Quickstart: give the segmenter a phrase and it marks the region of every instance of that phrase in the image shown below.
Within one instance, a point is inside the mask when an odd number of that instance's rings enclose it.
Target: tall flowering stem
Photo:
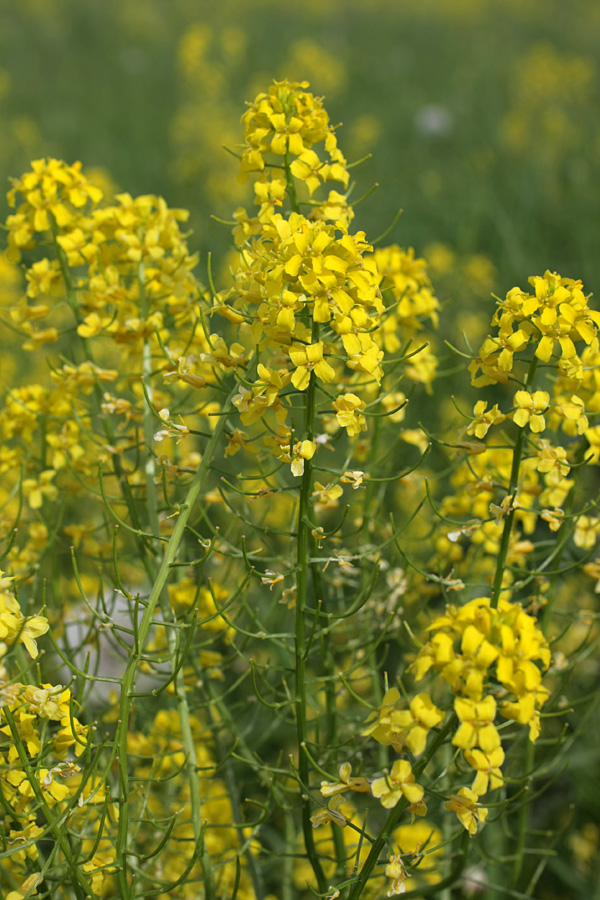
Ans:
[[[368,855],[348,895],[348,900],[359,900],[371,875],[403,813],[409,804],[405,797],[391,810],[382,829],[372,844]],[[456,716],[452,715],[438,733],[420,762],[414,767],[413,772],[416,780],[423,773],[430,761],[452,731],[456,727],[457,721]]]
[[[118,767],[120,795],[121,800],[118,835],[116,844],[119,886],[123,896],[128,896],[127,864],[127,850],[129,827],[128,806],[129,784],[128,757],[128,722],[133,710],[137,672],[156,609],[166,585],[181,544],[191,512],[201,492],[215,452],[226,426],[227,414],[220,416],[215,430],[206,447],[200,464],[181,507],[173,533],[165,549],[164,555],[137,631],[137,638],[130,655],[122,683],[118,737],[119,750]],[[191,814],[194,839],[199,849],[199,855],[204,877],[205,897],[209,900],[215,897],[215,878],[210,859],[204,844],[201,796],[193,738],[183,683],[179,681],[176,685],[182,744],[186,758],[186,767],[190,789]],[[230,409],[233,396],[237,390],[237,386],[229,396],[224,408]]]
[[[502,588],[502,584],[515,514],[515,508],[513,504],[505,519],[500,544],[491,596],[491,608],[497,608],[500,595]],[[519,477],[525,438],[525,428],[519,428],[513,451],[508,495],[514,498],[518,489]],[[525,389],[528,392],[533,383],[539,360],[534,356],[529,367],[526,380]]]
[[[306,611],[311,549],[311,539],[309,519],[310,508],[309,504],[312,488],[312,460],[305,460],[299,499],[297,535],[297,590],[295,614],[295,701],[297,738],[298,742],[300,787],[302,798],[302,826],[306,850],[321,891],[326,890],[327,884],[315,845],[311,820],[312,802],[305,789],[309,782],[309,761],[304,749],[307,739],[307,710],[306,677],[307,646],[306,635]],[[310,382],[306,391],[304,427],[306,439],[312,441],[314,433],[316,380],[312,372]],[[318,341],[318,325],[313,323],[313,342]]]
[[[307,645],[306,636],[306,611],[311,550],[311,537],[309,521],[310,501],[312,490],[312,458],[305,459],[299,495],[297,534],[297,589],[295,613],[295,695],[296,727],[299,757],[298,761],[302,804],[302,828],[307,854],[318,882],[320,891],[326,891],[327,883],[315,844],[311,820],[312,802],[305,789],[309,782],[309,761],[304,749],[307,739],[307,705],[306,682]],[[312,441],[314,436],[316,401],[316,377],[313,370],[305,393],[304,430],[303,440]],[[284,160],[286,186],[292,211],[299,214],[295,185],[290,167],[289,154],[285,153]],[[319,324],[313,321],[311,343],[316,344],[319,340]]]

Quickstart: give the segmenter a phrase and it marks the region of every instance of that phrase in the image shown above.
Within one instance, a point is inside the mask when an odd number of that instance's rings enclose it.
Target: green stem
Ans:
[[[304,750],[307,738],[306,655],[307,648],[306,633],[306,609],[308,590],[308,576],[310,565],[311,537],[308,523],[310,511],[310,499],[312,487],[312,460],[305,460],[300,491],[297,534],[297,592],[295,612],[295,709],[298,755],[298,771],[301,784],[302,828],[306,851],[321,892],[326,892],[327,883],[315,844],[311,817],[311,799],[302,786],[309,784],[309,762]],[[313,440],[316,402],[316,376],[311,372],[309,384],[306,390],[305,401],[304,439]],[[284,164],[288,194],[292,211],[299,212],[295,183],[290,169],[289,154],[286,150]],[[312,321],[312,343],[319,340],[319,324]]]
[[[524,802],[521,807],[518,814],[517,829],[517,844],[513,866],[512,881],[512,885],[515,890],[518,884],[523,864],[529,814],[530,804]],[[525,756],[524,767],[524,772],[532,772],[534,765],[535,747],[533,743],[528,740]]]
[[[186,769],[192,803],[192,822],[196,843],[203,840],[201,805],[196,752],[185,684],[184,666],[179,664],[181,637],[180,629],[172,627],[176,620],[170,602],[166,582],[159,596],[159,603],[165,627],[171,673],[177,669],[173,679],[174,692],[184,748],[187,760]],[[153,451],[154,427],[153,411],[146,402],[144,409],[144,426],[146,498],[150,532],[158,535],[160,526],[155,478],[156,470]],[[153,401],[151,345],[148,337],[143,342],[142,373],[149,403]],[[214,892],[214,875],[208,853],[202,853],[201,859],[207,899],[210,895],[209,884]],[[149,312],[145,287],[145,275],[143,261],[139,266],[138,277],[140,289],[140,302],[142,318],[146,319]],[[162,551],[160,541],[155,541],[155,556],[159,562]]]
[[[526,839],[529,817],[530,804],[525,803],[520,807],[517,828],[517,845],[513,868],[513,889],[517,889],[523,865]],[[565,502],[564,510],[566,518],[561,528],[560,536],[558,540],[554,562],[555,570],[560,569],[560,562],[566,546],[572,534],[576,519],[570,517],[573,509],[575,493],[574,483]],[[541,625],[543,634],[547,636],[552,616],[558,580],[558,573],[550,576],[550,587],[548,591]],[[535,764],[535,744],[528,741],[525,758],[524,767],[524,772],[533,772]],[[580,463],[583,459],[588,442],[582,439],[575,455],[575,464]],[[582,467],[576,466],[574,473],[575,480]]]
[[[372,505],[377,485],[368,479],[366,483],[364,498],[362,530],[361,537],[361,549],[367,547],[371,542],[371,535],[374,511]],[[372,702],[377,708],[381,706],[383,695],[375,649],[373,641],[369,640],[367,644],[367,662],[371,675],[371,684]],[[373,423],[373,434],[371,444],[370,455],[375,471],[380,473],[376,463],[379,450],[381,418],[374,418]],[[379,742],[377,748],[378,767],[383,769],[388,765],[389,757],[387,748]],[[366,563],[361,566],[361,593],[366,592],[369,579]]]
[[[77,299],[77,293],[73,286],[65,253],[57,240],[58,230],[56,224],[52,219],[52,231],[54,248],[60,267],[65,287],[67,299],[77,325],[81,324],[82,320]],[[125,471],[117,454],[112,454],[113,467],[134,528],[141,532],[141,524],[139,520],[137,509]],[[148,548],[142,536],[136,535],[135,540],[142,562],[151,581],[154,575],[149,557]],[[115,446],[115,435],[107,416],[101,415],[102,428],[106,439],[110,446]],[[84,358],[95,366],[94,356],[88,338],[79,336]],[[96,380],[94,387],[94,394],[100,412],[103,399],[101,387]]]
[[[327,882],[317,853],[311,820],[311,799],[304,789],[309,783],[309,762],[303,748],[307,740],[306,652],[306,610],[308,590],[308,576],[310,565],[310,532],[309,528],[310,500],[312,485],[312,460],[306,460],[300,490],[297,533],[297,591],[295,613],[295,702],[298,760],[302,809],[302,827],[307,855],[311,864],[321,892],[326,890]],[[314,430],[316,395],[315,384],[316,376],[311,372],[310,381],[306,390],[305,407],[304,440],[313,440]],[[313,339],[318,326],[313,323]]]
[[[401,802],[391,810],[381,831],[371,846],[370,852],[361,869],[356,881],[351,888],[348,900],[358,900],[361,896],[368,880],[400,818],[408,805],[404,797]],[[453,713],[443,728],[439,731],[423,758],[413,769],[415,780],[419,778],[439,748],[443,744],[447,737],[455,727],[457,722],[456,715]]]
[[[35,795],[41,810],[47,822],[52,824],[51,830],[64,855],[73,878],[73,887],[78,900],[98,897],[82,870],[78,867],[65,830],[60,828],[52,811],[47,803],[35,772],[32,767],[22,742],[20,734],[12,713],[8,707],[2,707],[2,712],[10,729],[14,743],[22,768]]]
[[[511,509],[505,519],[497,561],[491,597],[491,607],[495,609],[498,605],[506,563],[515,513],[514,507],[511,502]],[[508,495],[514,499],[517,490],[525,437],[525,426],[519,428],[513,452],[512,462]],[[534,378],[538,363],[538,358],[534,356],[530,363],[524,390],[529,391]]]
[[[286,186],[292,212],[299,213],[299,205],[298,203],[295,182],[291,171],[289,159],[289,152],[286,150],[284,157],[284,166],[286,178]]]
[[[127,850],[129,826],[128,804],[129,790],[128,755],[127,738],[137,671],[154,615],[174,563],[193,507],[200,493],[212,459],[228,418],[227,414],[219,416],[214,432],[206,447],[200,464],[183,503],[172,535],[167,545],[143,614],[122,682],[118,735],[119,751],[118,763],[120,811],[116,850],[117,856],[119,888],[123,897],[129,897]],[[182,732],[182,742],[186,756],[186,765],[190,787],[192,823],[196,844],[201,846],[200,857],[205,882],[204,886],[206,900],[215,900],[215,881],[210,859],[204,846],[200,788],[197,770],[193,737],[185,695],[182,669],[175,681]],[[237,391],[237,384],[226,401],[225,408],[229,408],[233,397]]]
[[[583,460],[589,445],[587,440],[582,439],[576,451],[574,461],[575,465],[573,470],[574,483],[566,500],[564,508],[565,521],[561,528],[557,544],[555,557],[553,562],[555,573],[550,576],[550,587],[547,594],[542,620],[542,632],[547,636],[552,617],[558,581],[558,574],[556,570],[560,569],[560,562],[566,546],[573,533],[576,521],[571,515],[573,510],[577,478],[582,468],[580,464]]]

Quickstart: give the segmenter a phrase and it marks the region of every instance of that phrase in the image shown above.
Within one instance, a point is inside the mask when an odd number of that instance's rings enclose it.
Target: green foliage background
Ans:
[[[349,124],[339,139],[350,160],[373,149],[375,158],[358,171],[357,195],[376,181],[384,187],[376,201],[364,204],[358,224],[372,234],[402,206],[406,212],[395,234],[400,243],[414,243],[419,253],[430,243],[441,241],[462,253],[484,253],[501,272],[498,293],[547,266],[591,285],[599,230],[594,213],[600,143],[596,54],[600,32],[600,8],[591,0],[369,0],[310,0],[298,5],[265,0],[59,0],[1,0],[0,180],[21,172],[34,156],[52,155],[105,168],[122,191],[163,193],[170,204],[192,208],[195,231],[204,248],[224,247],[229,236],[209,223],[210,212],[228,217],[245,192],[230,196],[236,162],[228,160],[220,144],[235,141],[241,103],[274,77],[307,78],[316,94],[325,94],[333,120]],[[192,30],[203,32],[203,51],[189,47]],[[187,67],[181,63],[187,36]]]

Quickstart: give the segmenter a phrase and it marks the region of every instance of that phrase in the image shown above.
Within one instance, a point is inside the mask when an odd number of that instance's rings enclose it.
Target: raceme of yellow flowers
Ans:
[[[433,439],[421,427],[401,426],[414,391],[430,393],[440,365],[428,328],[437,327],[440,309],[423,260],[395,245],[376,249],[353,223],[351,172],[321,99],[303,83],[281,81],[259,94],[244,113],[239,180],[252,188],[253,211],[235,210],[230,284],[219,290],[199,283],[183,226],[189,214],[154,196],[119,193],[110,204],[78,164],[38,159],[9,191],[8,248],[1,264],[11,277],[0,304],[4,322],[28,357],[28,379],[6,391],[0,410],[0,529],[7,542],[0,585],[2,879],[9,900],[30,896],[91,897],[272,898],[268,869],[281,858],[289,896],[360,897],[391,896],[451,879],[444,848],[452,840],[464,868],[469,840],[488,819],[488,793],[510,802],[513,781],[502,771],[522,732],[535,744],[555,688],[543,678],[552,663],[549,636],[561,559],[569,542],[590,560],[600,536],[593,505],[575,509],[576,478],[600,457],[600,428],[589,419],[600,411],[600,320],[579,282],[550,272],[531,279],[532,294],[515,288],[498,302],[490,333],[469,366],[474,387],[489,389],[450,448],[451,460],[441,499],[434,502],[423,460]],[[401,679],[389,687],[382,643],[402,648]],[[232,763],[244,766],[257,795],[246,810]],[[47,663],[35,640],[44,640],[52,674],[66,672],[67,687],[44,680]],[[275,718],[256,729],[244,719],[253,705]],[[407,509],[417,499],[416,511],[397,529],[393,503]],[[400,543],[406,527],[414,527],[419,545],[412,554]],[[413,454],[404,473],[389,449]],[[340,525],[328,530],[342,499],[348,504]],[[109,650],[125,673],[101,665]],[[262,745],[261,729],[275,744],[273,757]],[[19,266],[25,275],[24,293],[15,292]],[[222,467],[240,453],[238,472]],[[559,540],[540,541],[540,528]]]

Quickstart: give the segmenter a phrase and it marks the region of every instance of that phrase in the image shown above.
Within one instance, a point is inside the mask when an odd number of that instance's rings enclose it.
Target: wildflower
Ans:
[[[158,415],[165,423],[165,427],[154,434],[154,440],[159,443],[166,438],[171,437],[175,437],[177,443],[189,434],[189,429],[185,424],[180,415],[181,424],[177,424],[173,422],[168,408],[164,408],[158,411]]]
[[[404,893],[406,890],[405,878],[410,876],[405,870],[402,863],[402,857],[398,855],[390,855],[388,864],[386,865],[385,872],[386,877],[392,880],[392,884],[387,892],[387,896],[390,897]]]
[[[558,484],[561,480],[569,475],[570,467],[567,461],[567,452],[565,448],[561,446],[554,446],[547,440],[541,439],[538,446],[537,455],[538,460],[537,465],[537,471],[547,476],[546,483]]]
[[[491,426],[499,424],[506,420],[506,416],[500,412],[498,405],[496,404],[489,410],[487,410],[487,401],[477,401],[474,407],[474,416],[476,417],[469,425],[466,430],[467,434],[476,436],[479,440],[483,439]]]
[[[478,802],[479,798],[477,794],[472,790],[468,788],[461,788],[457,794],[452,795],[450,799],[444,804],[447,809],[456,813],[459,820],[463,826],[469,833],[472,837],[476,832],[478,823],[483,823],[487,817],[489,811],[485,808],[480,806]]]
[[[314,441],[305,440],[295,444],[293,451],[293,456],[291,464],[291,471],[294,476],[299,477],[304,473],[304,466],[305,460],[311,460],[318,446]]]
[[[239,450],[243,449],[247,442],[248,436],[245,432],[235,429],[232,433],[227,435],[227,446],[225,449],[225,456],[234,456]]]
[[[363,484],[363,479],[370,477],[363,472],[358,470],[352,471],[345,471],[340,478],[340,483],[349,484],[356,490]]]
[[[275,573],[275,572],[270,570],[266,570],[265,575],[261,577],[261,583],[265,585],[269,585],[269,589],[272,590],[274,586],[284,580],[284,575]]]
[[[37,887],[42,880],[42,875],[38,873],[31,874],[22,883],[20,887],[7,893],[5,900],[24,900],[25,897],[32,897],[37,895]]]
[[[324,382],[332,382],[335,377],[335,371],[323,356],[324,345],[321,340],[308,346],[294,345],[290,348],[289,355],[292,362],[296,367],[291,379],[293,385],[299,390],[305,390],[309,384],[311,371]]]
[[[524,427],[529,424],[532,432],[537,433],[541,432],[545,429],[546,425],[545,419],[543,413],[549,407],[550,397],[548,392],[539,390],[531,394],[526,391],[517,391],[514,398],[516,403],[517,409],[513,416],[513,421],[520,427]]]
[[[49,628],[48,620],[41,615],[25,618],[22,613],[18,601],[10,589],[11,578],[3,577],[4,573],[0,569],[0,640],[10,645],[16,642],[24,644],[31,658],[37,658],[38,654],[36,639],[47,632]]]
[[[350,763],[346,762],[340,765],[338,772],[340,781],[336,783],[324,781],[321,782],[320,791],[322,795],[328,797],[349,790],[359,792],[367,792],[371,789],[369,783],[366,778],[358,777],[351,777],[352,767]]]
[[[417,803],[422,800],[424,793],[423,787],[415,783],[415,777],[412,771],[410,764],[407,760],[396,760],[393,765],[388,775],[374,780],[371,786],[372,795],[381,800],[381,804],[386,808],[394,808],[399,801],[403,797],[410,803]]]
[[[453,744],[466,750],[478,746],[485,752],[490,752],[500,746],[500,737],[493,723],[496,711],[496,701],[493,696],[489,695],[479,702],[466,698],[456,697],[454,703],[455,711],[461,724],[453,738]]]
[[[587,550],[592,549],[597,542],[600,534],[600,518],[585,515],[581,515],[576,520],[573,539],[576,546],[582,549]]]
[[[539,711],[536,707],[543,704],[549,695],[546,688],[540,686],[537,690],[525,693],[514,702],[508,701],[503,702],[500,709],[501,715],[507,718],[513,719],[521,724],[529,726],[529,739],[533,744],[539,736],[541,728]]]
[[[347,822],[351,817],[353,813],[353,809],[341,794],[334,794],[328,802],[327,806],[318,810],[310,817],[313,828],[317,828],[326,823],[332,822],[342,828],[346,827]]]
[[[58,495],[58,488],[50,483],[56,474],[56,470],[45,470],[40,473],[38,479],[28,478],[23,480],[22,487],[24,496],[28,498],[29,505],[33,510],[42,508],[44,496],[50,501],[54,501]]]
[[[600,460],[600,424],[586,430],[585,435],[586,439],[590,445],[586,454],[587,460],[590,464],[597,464]]]
[[[589,426],[589,422],[585,412],[585,405],[583,400],[577,395],[572,395],[569,399],[560,399],[553,405],[553,413],[559,416],[563,419],[563,425],[564,429],[568,434],[572,434],[576,433],[580,435],[587,433]]]
[[[96,852],[91,860],[83,863],[82,868],[85,873],[90,876],[92,889],[96,893],[103,895],[108,877],[112,873],[116,871],[114,864],[116,858],[114,853],[102,853]]]
[[[346,428],[347,432],[350,437],[354,437],[362,431],[366,431],[366,421],[362,412],[365,408],[366,403],[353,393],[346,393],[337,397],[332,406],[336,411],[336,417],[340,426]]]
[[[492,503],[489,506],[489,511],[494,517],[496,525],[500,525],[503,519],[516,509],[520,508],[520,503],[511,495],[507,495],[499,505]]]
[[[500,745],[488,753],[476,748],[465,751],[465,758],[471,767],[477,772],[471,788],[473,792],[479,796],[483,795],[489,790],[494,790],[502,786],[504,782],[502,776],[501,767],[504,761],[504,751]]]
[[[553,509],[543,509],[540,514],[540,518],[547,522],[551,531],[555,532],[559,530],[564,521],[564,511],[558,507]]]
[[[429,731],[441,723],[445,717],[444,713],[434,705],[428,693],[421,693],[412,698],[408,709],[399,708],[400,693],[396,687],[386,692],[379,710],[370,717],[375,720],[361,734],[370,735],[379,742],[385,745],[392,745],[397,752],[401,752],[406,745],[415,756],[424,752]]]
[[[324,510],[337,508],[339,499],[343,493],[343,488],[338,484],[331,483],[324,485],[315,480],[313,490],[311,497],[315,503],[315,509]]]

